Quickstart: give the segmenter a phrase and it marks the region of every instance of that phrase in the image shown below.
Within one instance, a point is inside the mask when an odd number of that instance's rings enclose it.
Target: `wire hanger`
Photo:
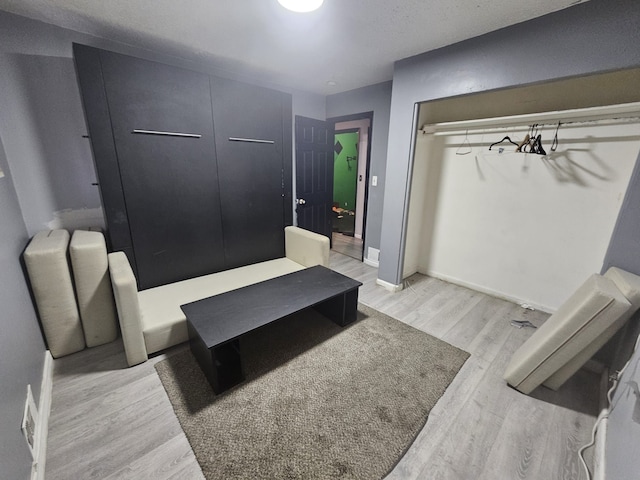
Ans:
[[[468,139],[468,130],[466,130],[465,135],[465,137],[463,141],[456,151],[456,155],[466,155],[472,152],[472,149],[470,143]]]
[[[507,141],[516,146],[517,147],[520,145],[511,140],[509,136],[505,136],[503,139],[490,145],[489,148],[490,151],[492,147],[501,143],[505,141]]]
[[[561,124],[561,123],[562,122],[558,121],[551,147],[550,146],[550,151],[553,152],[555,152],[557,148],[558,144],[558,131]]]

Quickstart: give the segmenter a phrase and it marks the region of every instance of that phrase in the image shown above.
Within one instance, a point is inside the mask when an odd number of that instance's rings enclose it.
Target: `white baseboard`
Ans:
[[[377,268],[379,267],[379,262],[371,260],[367,258],[364,258],[363,263],[365,263],[367,265]]]
[[[605,480],[605,448],[608,422],[608,418],[603,418],[600,423],[596,432],[593,459],[593,480]]]
[[[429,270],[426,275],[457,285],[490,295],[491,296],[518,304],[523,304],[523,302],[531,306],[537,310],[547,313],[554,313],[555,309],[526,300],[519,298],[517,298],[472,282],[468,282],[457,278]]]
[[[390,283],[380,279],[381,278],[377,278],[375,283],[394,293],[401,291],[403,289],[403,285],[401,284],[398,285]]]
[[[44,480],[45,474],[46,455],[48,434],[48,425],[51,407],[52,393],[53,359],[49,350],[45,352],[39,401],[38,404],[38,420],[37,429],[35,437],[35,451],[36,457],[32,465],[31,480]]]

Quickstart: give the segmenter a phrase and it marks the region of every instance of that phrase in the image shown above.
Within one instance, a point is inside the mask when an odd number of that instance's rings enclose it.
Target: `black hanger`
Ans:
[[[533,153],[535,153],[541,155],[546,155],[546,152],[542,146],[541,141],[541,134],[538,134],[536,138],[535,139],[533,146]]]
[[[490,151],[492,147],[505,141],[509,141],[509,142],[517,147],[520,145],[511,140],[509,136],[505,136],[503,139],[490,145],[489,148]]]

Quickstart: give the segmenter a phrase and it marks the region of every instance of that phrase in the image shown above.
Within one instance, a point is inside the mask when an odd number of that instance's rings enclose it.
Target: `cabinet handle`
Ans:
[[[138,134],[147,134],[154,135],[169,136],[182,137],[197,138],[201,138],[202,135],[198,134],[186,133],[168,132],[162,131],[154,131],[148,130],[134,129],[131,133]]]
[[[229,137],[229,141],[239,142],[252,143],[270,144],[274,144],[276,142],[272,140],[267,140],[257,139],[247,138]]]

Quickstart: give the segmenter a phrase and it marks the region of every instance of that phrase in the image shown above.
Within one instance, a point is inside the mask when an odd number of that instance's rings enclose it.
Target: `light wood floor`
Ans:
[[[375,284],[377,270],[346,256],[331,252],[331,268],[364,282],[359,294],[362,302],[468,351],[472,355],[431,413],[426,426],[388,479],[482,479],[501,480],[526,479],[545,480],[586,478],[581,470],[576,452],[589,438],[597,407],[598,377],[582,371],[557,393],[539,387],[532,396],[525,396],[506,386],[501,376],[512,354],[533,333],[531,328],[516,329],[508,324],[513,319],[527,319],[538,326],[545,321],[547,314],[525,310],[514,304],[421,275],[411,276],[402,292],[392,294]],[[50,423],[46,471],[46,479],[203,479],[202,474],[153,367],[164,355],[160,355],[141,365],[127,369],[121,341],[54,360],[53,402]]]
[[[363,240],[352,236],[348,236],[337,232],[332,232],[332,249],[333,251],[353,258],[360,261],[363,257]]]

